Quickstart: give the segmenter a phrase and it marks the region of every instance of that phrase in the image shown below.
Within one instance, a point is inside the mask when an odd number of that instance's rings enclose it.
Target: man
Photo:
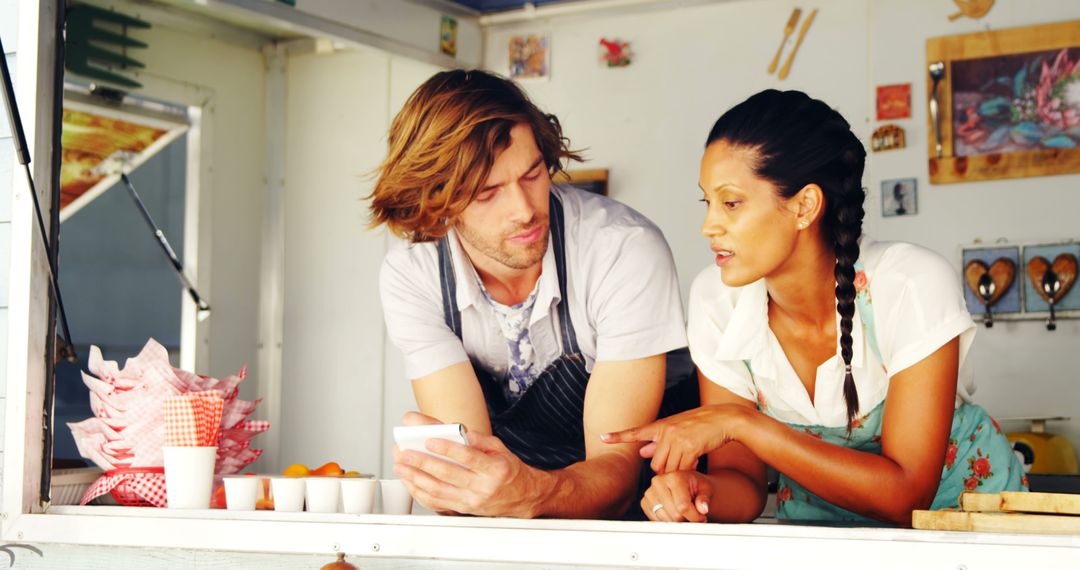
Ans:
[[[665,389],[665,353],[687,346],[674,260],[660,230],[640,214],[614,201],[576,189],[552,187],[550,177],[565,159],[581,160],[567,145],[556,117],[542,113],[512,81],[481,71],[453,70],[434,75],[412,95],[391,125],[388,153],[372,195],[373,226],[384,224],[409,243],[389,252],[380,271],[380,290],[389,337],[403,352],[420,413],[406,414],[405,423],[463,423],[468,431],[469,447],[430,439],[429,449],[458,463],[411,451],[396,453],[394,469],[418,502],[438,512],[520,517],[609,518],[621,516],[634,501],[641,464],[637,445],[605,445],[599,434],[642,425],[656,418]]]

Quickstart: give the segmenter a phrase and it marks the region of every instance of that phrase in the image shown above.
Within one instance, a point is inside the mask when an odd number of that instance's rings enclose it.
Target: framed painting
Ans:
[[[1062,174],[1080,172],[1080,20],[1060,23],[927,39],[928,156],[930,181],[934,184]]]

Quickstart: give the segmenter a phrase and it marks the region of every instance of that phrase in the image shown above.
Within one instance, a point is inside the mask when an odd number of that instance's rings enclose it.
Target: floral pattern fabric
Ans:
[[[960,493],[966,490],[976,490],[980,492],[1026,491],[1028,487],[1022,464],[1013,452],[1011,446],[994,421],[980,406],[965,404],[955,410],[940,486],[930,508],[935,510],[958,506]],[[781,473],[777,494],[778,507],[777,518],[813,521],[843,521],[872,522],[867,518],[825,501]],[[811,435],[824,441],[865,452],[881,454],[881,426],[885,405],[883,401],[876,409],[854,421],[850,435],[844,427],[807,426],[788,424],[791,428]]]
[[[967,402],[955,410],[939,488],[930,509],[935,510],[959,506],[959,495],[966,490],[977,490],[981,492],[1025,491],[1029,488],[1022,464],[996,422],[979,406]],[[868,518],[837,506],[818,497],[781,473],[777,493],[777,518],[812,521],[840,521],[873,522]],[[827,442],[864,452],[881,454],[882,421],[886,402],[882,401],[874,410],[854,420],[850,428],[786,424],[791,428]],[[882,363],[874,329],[874,321],[867,276],[860,263],[856,263],[856,276],[853,284],[856,290],[856,304],[868,344]],[[758,406],[760,411],[773,417],[763,396],[759,395]]]
[[[538,289],[536,287],[523,302],[512,306],[504,305],[494,300],[477,277],[483,296],[493,309],[501,332],[506,340],[509,350],[507,371],[502,383],[503,392],[509,402],[513,402],[520,398],[540,374],[535,365],[535,353],[528,327],[531,315],[536,302]]]

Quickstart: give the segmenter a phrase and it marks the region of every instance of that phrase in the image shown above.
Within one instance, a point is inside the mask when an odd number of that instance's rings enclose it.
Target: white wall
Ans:
[[[908,82],[912,83],[912,119],[898,122],[907,130],[908,148],[872,155],[868,184],[867,231],[879,239],[913,241],[929,247],[948,257],[960,269],[960,247],[979,239],[989,243],[1003,237],[1012,243],[1080,239],[1076,213],[1080,208],[1080,175],[1057,176],[930,186],[927,169],[927,127],[925,39],[935,37],[1080,19],[1080,3],[1057,0],[1027,0],[1023,2],[998,2],[982,22],[963,19],[949,23],[947,16],[956,6],[932,0],[874,0],[870,3],[871,75],[865,96],[873,97],[873,86]],[[1019,322],[997,322],[991,330],[980,326],[972,353],[979,388],[975,399],[997,416],[1058,415],[1072,416],[1072,422],[1050,424],[1049,430],[1067,434],[1076,447],[1080,447],[1080,331],[1080,320],[1060,321],[1056,332],[1047,331],[1042,320]],[[918,216],[881,218],[880,181],[887,178],[918,177]],[[1028,429],[1021,423],[1005,425],[1006,430]]]
[[[1080,3],[1049,0],[998,3],[984,22],[946,20],[956,6],[939,0],[842,0],[799,4],[788,0],[737,1],[662,11],[607,13],[529,22],[490,30],[485,39],[485,67],[507,74],[507,39],[512,34],[550,31],[552,39],[551,81],[523,84],[541,107],[558,115],[574,146],[589,147],[590,166],[610,168],[610,195],[645,213],[661,227],[674,251],[685,298],[691,280],[711,259],[699,231],[702,215],[696,182],[703,142],[712,123],[724,110],[762,88],[801,89],[833,105],[846,117],[865,144],[873,127],[875,85],[912,82],[913,119],[900,122],[907,130],[909,149],[872,155],[864,182],[868,187],[866,231],[876,238],[914,241],[951,258],[959,271],[959,244],[1002,237],[1018,241],[1078,238],[1075,212],[1080,208],[1079,175],[929,187],[926,168],[925,41],[927,37],[1080,18]],[[995,415],[1060,414],[1076,416],[1071,424],[1051,424],[1080,445],[1080,386],[1075,371],[1080,368],[1080,321],[1062,321],[1056,333],[1048,333],[1040,322],[1000,323],[991,330],[981,330],[973,353],[980,389],[975,397]],[[820,9],[786,82],[765,73],[793,6],[802,7],[804,19],[812,7]],[[882,220],[879,195],[882,178],[919,176],[919,215]],[[598,38],[617,37],[631,42],[636,58],[628,68],[608,69],[598,62]]]
[[[377,34],[436,54],[440,53],[439,38],[442,12],[429,7],[405,0],[297,0],[296,9]],[[464,66],[476,66],[481,60],[481,31],[474,17],[460,17],[449,14],[458,22],[457,49],[457,59]]]
[[[12,185],[16,163],[6,108],[0,104],[0,410],[5,408],[8,328],[8,291],[10,251],[10,232]],[[7,58],[10,73],[14,76],[15,53],[18,29],[16,24],[18,20],[17,0],[0,0],[0,39],[3,43],[3,52],[0,56]],[[0,437],[0,465],[3,465],[3,437]],[[4,418],[0,417],[0,430],[2,430]]]
[[[383,340],[375,276],[384,250],[383,236],[365,231],[364,195],[370,190],[364,175],[375,166],[384,149],[378,137],[387,127],[389,55],[371,50],[292,56],[287,63],[287,125],[285,201],[285,289],[282,414],[280,466],[299,462],[313,467],[332,460],[351,470],[376,471],[380,462]]]
[[[438,69],[373,50],[351,50],[332,54],[293,55],[287,63],[287,127],[285,193],[285,290],[282,410],[280,467],[296,462],[314,466],[333,460],[350,469],[379,474],[388,464],[387,437],[404,410],[415,406],[397,354],[386,349],[377,277],[388,239],[384,230],[367,230],[367,200],[374,181],[369,175],[386,155],[386,130],[408,94]]]

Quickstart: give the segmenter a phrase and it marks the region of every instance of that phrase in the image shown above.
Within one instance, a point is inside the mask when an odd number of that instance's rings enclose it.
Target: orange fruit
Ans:
[[[337,462],[329,462],[309,472],[311,475],[326,476],[343,476],[344,471]]]
[[[274,510],[274,503],[271,494],[270,479],[263,479],[260,481],[261,485],[261,493],[257,499],[256,506],[256,510]]]
[[[226,508],[226,498],[224,485],[216,488],[212,494],[210,508]]]
[[[296,477],[303,477],[312,474],[308,467],[302,464],[294,464],[287,467],[283,472],[283,476]]]

